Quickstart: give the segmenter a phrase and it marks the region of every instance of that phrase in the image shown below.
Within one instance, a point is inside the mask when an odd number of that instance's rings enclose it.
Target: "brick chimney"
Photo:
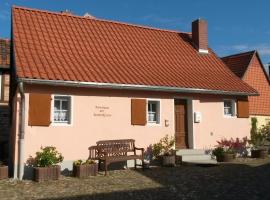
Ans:
[[[200,53],[208,53],[208,28],[207,21],[206,21],[202,19],[198,19],[192,22],[192,39],[195,46],[199,52]]]

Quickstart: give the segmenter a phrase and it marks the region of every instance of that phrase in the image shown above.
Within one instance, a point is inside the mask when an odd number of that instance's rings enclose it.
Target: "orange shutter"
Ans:
[[[49,126],[51,122],[50,118],[51,114],[51,95],[49,94],[44,94],[30,93],[29,96],[29,112],[28,125],[31,126]]]
[[[238,100],[237,103],[237,117],[240,118],[249,118],[249,104],[248,100]]]
[[[146,123],[146,100],[144,99],[131,99],[131,124],[134,125],[145,125]]]

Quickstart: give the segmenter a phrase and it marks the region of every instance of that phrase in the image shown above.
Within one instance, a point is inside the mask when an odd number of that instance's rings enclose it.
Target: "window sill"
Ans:
[[[52,122],[51,125],[53,126],[57,126],[55,127],[60,126],[65,126],[69,127],[73,125],[71,123],[59,122]]]
[[[161,126],[161,124],[160,123],[152,122],[147,122],[147,126]]]
[[[232,115],[223,115],[224,118],[229,118],[227,119],[233,118],[237,118],[237,116],[236,115],[230,116]]]

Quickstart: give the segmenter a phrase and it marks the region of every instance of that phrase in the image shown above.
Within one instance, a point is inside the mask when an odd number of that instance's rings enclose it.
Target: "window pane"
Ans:
[[[68,110],[69,108],[68,109],[69,105],[67,100],[63,100],[62,103],[62,110]]]
[[[225,115],[229,115],[232,116],[233,114],[233,105],[232,101],[227,100],[225,101],[224,102],[224,113]]]
[[[60,110],[60,100],[55,100],[54,103],[54,109],[56,110]]]
[[[158,110],[159,102],[157,101],[148,101],[148,122],[152,122],[157,123],[159,122],[158,116],[159,118],[159,112],[158,114],[159,108]]]

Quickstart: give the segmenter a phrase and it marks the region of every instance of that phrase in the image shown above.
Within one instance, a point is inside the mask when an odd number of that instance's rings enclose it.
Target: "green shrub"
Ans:
[[[256,118],[252,118],[253,120],[252,119],[251,137],[249,141],[249,143],[252,147],[252,149],[259,149],[264,148],[270,144],[270,123],[264,125],[258,129],[257,126],[257,120]]]
[[[153,150],[152,148],[153,155],[156,159],[158,156],[165,155],[169,155],[173,154],[173,149],[175,142],[174,138],[173,136],[169,137],[168,135],[168,133],[165,137],[161,138],[159,142],[155,144],[153,144]]]
[[[36,152],[36,157],[32,159],[31,158],[28,160],[31,160],[33,165],[37,167],[46,167],[53,166],[57,164],[62,162],[64,158],[61,153],[60,153],[55,149],[57,148],[52,146],[48,146],[46,147],[41,147],[41,151]]]
[[[217,157],[221,157],[224,156],[225,152],[223,147],[216,147],[212,152],[213,155]]]
[[[84,162],[80,159],[73,162],[74,165],[81,165],[94,164],[96,163],[94,160],[88,159],[85,161]]]

